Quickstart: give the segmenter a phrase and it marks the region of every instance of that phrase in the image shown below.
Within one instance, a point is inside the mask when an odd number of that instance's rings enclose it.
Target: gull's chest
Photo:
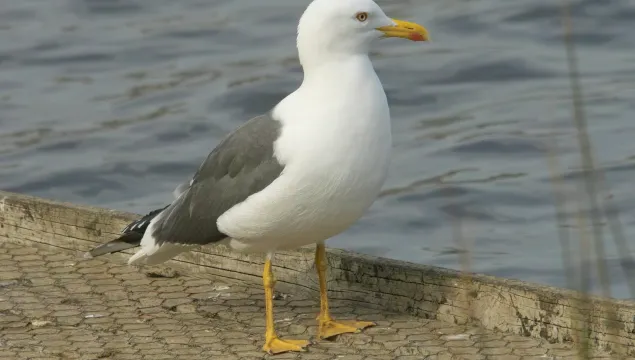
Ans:
[[[307,110],[305,118],[294,123],[288,124],[276,146],[277,152],[289,167],[301,167],[303,173],[311,173],[344,181],[349,178],[356,179],[361,176],[371,176],[384,170],[382,164],[387,161],[391,146],[390,114],[382,92],[375,97],[359,95],[350,102],[335,100],[331,102],[318,102]]]
[[[284,163],[312,161],[315,166],[325,166],[333,171],[339,167],[346,167],[352,171],[356,169],[362,172],[372,158],[381,161],[386,153],[390,151],[391,142],[390,125],[390,114],[385,94],[378,79],[373,76],[368,77],[352,77],[336,86],[324,87],[316,86],[319,90],[298,93],[296,97],[291,98],[280,111],[284,129],[276,145],[276,153]]]
[[[277,144],[276,151],[286,163],[285,171],[290,178],[298,179],[298,183],[302,183],[303,187],[296,190],[297,200],[303,199],[315,209],[320,208],[324,213],[341,219],[347,223],[361,215],[373,202],[381,188],[386,177],[390,155],[391,145],[390,116],[385,96],[381,88],[366,87],[358,90],[354,95],[345,97],[337,91],[324,96],[313,96],[314,101],[306,106],[305,117],[288,122]]]

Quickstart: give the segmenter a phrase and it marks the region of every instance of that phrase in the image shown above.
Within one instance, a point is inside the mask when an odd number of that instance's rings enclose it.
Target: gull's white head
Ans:
[[[396,37],[408,39],[414,41],[428,41],[428,31],[420,25],[405,21],[389,18],[373,0],[314,0],[306,9],[299,22],[297,43],[300,59],[303,65],[307,64],[310,57],[312,61],[326,61],[341,56],[360,54],[368,54],[371,45],[374,40],[384,37]]]

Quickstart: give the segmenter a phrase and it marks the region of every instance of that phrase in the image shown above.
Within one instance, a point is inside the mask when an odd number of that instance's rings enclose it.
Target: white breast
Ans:
[[[360,218],[376,198],[386,177],[391,147],[390,116],[385,94],[369,60],[365,58],[354,64],[349,64],[334,75],[306,78],[302,86],[278,105],[274,111],[274,116],[283,122],[283,129],[275,147],[276,155],[285,166],[282,175],[267,188],[226,212],[218,221],[219,229],[233,238],[232,246],[241,250],[258,251],[267,251],[292,248],[324,240],[344,230]],[[330,69],[324,73],[333,74],[334,70]]]

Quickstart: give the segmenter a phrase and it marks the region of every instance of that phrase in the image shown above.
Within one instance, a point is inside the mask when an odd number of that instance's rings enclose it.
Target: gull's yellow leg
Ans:
[[[285,340],[279,339],[274,329],[273,310],[273,289],[275,284],[271,264],[271,255],[268,255],[265,264],[263,274],[263,279],[265,295],[266,323],[265,343],[263,347],[263,350],[270,354],[274,354],[292,351],[305,351],[310,342],[305,340]]]
[[[319,324],[318,334],[318,338],[329,338],[333,336],[345,333],[357,333],[367,327],[376,325],[372,322],[354,321],[347,321],[335,322],[331,317],[329,313],[326,278],[326,271],[327,267],[325,246],[324,243],[318,243],[316,249],[315,258],[315,262],[318,274],[320,289],[320,313],[317,319]]]

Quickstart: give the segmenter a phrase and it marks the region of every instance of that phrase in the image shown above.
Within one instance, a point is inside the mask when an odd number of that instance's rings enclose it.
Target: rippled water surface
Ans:
[[[170,202],[174,187],[191,176],[199,164],[223,135],[254,115],[267,110],[297,86],[303,77],[297,61],[294,39],[296,22],[308,1],[272,0],[264,2],[239,0],[3,0],[0,5],[0,189],[141,213]],[[373,60],[388,95],[393,115],[394,155],[390,175],[382,195],[361,222],[331,241],[331,245],[376,255],[453,268],[461,267],[456,221],[472,251],[471,268],[479,272],[561,286],[566,286],[547,156],[552,138],[557,142],[557,158],[569,196],[580,179],[580,159],[573,125],[559,3],[551,0],[391,1],[378,1],[390,16],[421,22],[429,29],[434,43],[425,44],[389,39],[376,44]],[[572,10],[590,132],[597,160],[606,174],[630,247],[634,248],[635,109],[635,4],[628,0],[603,1],[578,1]],[[630,297],[615,248],[607,235],[607,263],[611,271],[614,297]],[[567,214],[569,226],[576,227],[572,207]]]

